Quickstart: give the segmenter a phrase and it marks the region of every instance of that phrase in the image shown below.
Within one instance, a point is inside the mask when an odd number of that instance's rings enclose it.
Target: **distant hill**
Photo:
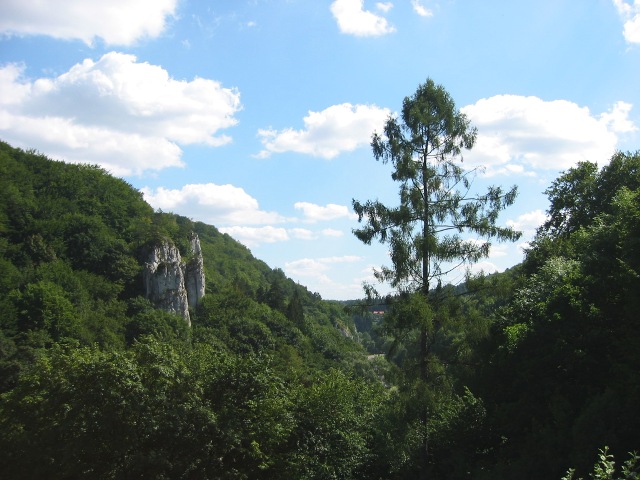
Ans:
[[[355,333],[354,322],[339,304],[322,300],[319,294],[310,292],[287,277],[282,270],[272,268],[252,255],[246,247],[212,226],[170,213],[153,210],[140,193],[125,181],[112,176],[98,166],[71,164],[52,160],[37,152],[20,150],[0,141],[0,313],[3,317],[2,332],[14,349],[19,347],[27,335],[35,346],[45,346],[63,339],[74,339],[82,344],[123,345],[148,331],[183,330],[177,320],[162,320],[174,326],[159,328],[157,320],[143,322],[138,316],[150,306],[144,306],[142,273],[145,249],[164,239],[177,246],[183,257],[188,255],[189,237],[194,231],[200,238],[206,277],[206,293],[201,313],[195,312],[195,327],[206,325],[210,316],[222,316],[229,303],[243,301],[287,318],[290,323],[286,327],[264,318],[259,322],[277,336],[290,327],[302,331],[313,352],[332,358],[341,357],[343,352],[359,346],[352,339]]]
[[[14,148],[4,142],[0,142],[0,230],[3,252],[15,266],[28,270],[51,259],[66,259],[75,267],[86,269],[132,287],[128,294],[137,293],[128,272],[115,260],[132,261],[140,247],[146,243],[162,236],[170,237],[184,255],[186,251],[188,232],[196,232],[201,240],[208,284],[210,289],[218,289],[229,283],[236,283],[254,292],[268,288],[276,278],[284,282],[285,296],[291,296],[296,288],[309,301],[318,299],[319,294],[313,294],[286,277],[281,270],[271,268],[264,262],[255,258],[247,248],[226,234],[219,232],[215,226],[193,221],[186,217],[165,212],[155,212],[144,200],[141,193],[123,180],[112,176],[98,166],[71,164],[51,160],[39,153]],[[117,272],[117,264],[123,269]]]

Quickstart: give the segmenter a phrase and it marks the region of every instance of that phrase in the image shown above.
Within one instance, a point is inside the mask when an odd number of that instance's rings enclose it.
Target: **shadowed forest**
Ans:
[[[442,183],[431,189],[425,178],[443,178],[408,158],[399,139],[404,128],[389,120],[385,133],[372,141],[375,159],[394,164],[402,206],[395,210],[373,202],[353,202],[363,226],[354,232],[365,244],[377,240],[391,244],[393,266],[377,273],[398,292],[382,298],[368,285],[364,300],[329,302],[252,256],[249,250],[212,226],[151,208],[136,189],[98,167],[57,162],[41,154],[0,144],[0,477],[8,479],[62,478],[255,479],[487,479],[636,478],[635,452],[640,446],[640,153],[619,153],[598,163],[584,162],[561,174],[546,190],[550,203],[547,222],[541,226],[522,263],[501,274],[471,277],[457,287],[438,282],[441,261],[481,259],[488,252],[482,244],[475,249],[436,229],[416,235],[406,227],[411,206],[426,206],[427,190],[438,197],[432,208],[447,202],[462,211],[456,221],[489,238],[510,241],[518,234],[495,226],[497,211],[516,200],[516,190],[493,190],[465,210],[459,197],[443,197]],[[207,292],[190,314],[191,326],[181,317],[157,308],[145,295],[142,278],[145,251],[162,241],[171,243],[186,258],[191,233],[200,237]],[[405,101],[407,126],[421,98],[421,90]],[[462,186],[465,175],[447,163],[442,171]],[[418,269],[424,282],[416,286],[409,278]],[[474,138],[466,136],[457,148],[470,148]],[[422,204],[411,192],[417,177]]]

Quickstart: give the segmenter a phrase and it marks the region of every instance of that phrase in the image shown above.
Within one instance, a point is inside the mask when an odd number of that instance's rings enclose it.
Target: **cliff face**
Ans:
[[[145,295],[156,307],[181,316],[191,325],[189,308],[195,308],[205,291],[205,280],[202,255],[198,236],[194,233],[191,237],[190,244],[189,261],[185,264],[182,259],[179,250],[167,240],[155,245],[148,254],[143,273]]]
[[[205,295],[205,278],[203,260],[199,238],[197,234],[193,233],[190,239],[190,253],[191,257],[185,267],[185,277],[188,303],[189,309],[195,309],[199,301]]]

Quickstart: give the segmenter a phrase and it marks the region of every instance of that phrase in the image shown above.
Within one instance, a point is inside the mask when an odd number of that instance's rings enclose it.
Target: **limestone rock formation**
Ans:
[[[191,326],[189,308],[195,308],[204,294],[205,288],[205,280],[203,262],[199,237],[194,232],[190,239],[189,261],[185,264],[182,259],[179,250],[168,240],[164,240],[152,248],[148,254],[143,273],[145,295],[156,307],[177,315],[182,316]]]
[[[199,301],[205,295],[205,278],[203,260],[199,238],[197,234],[192,233],[190,240],[190,258],[186,264],[185,271],[185,278],[188,302],[189,309],[195,309]]]

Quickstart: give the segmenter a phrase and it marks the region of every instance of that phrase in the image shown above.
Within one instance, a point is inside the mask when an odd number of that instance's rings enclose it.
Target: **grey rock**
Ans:
[[[190,257],[185,268],[185,277],[188,303],[189,309],[195,309],[199,302],[205,293],[205,278],[203,260],[199,238],[197,234],[193,233],[190,239]]]
[[[143,273],[143,279],[146,297],[158,308],[182,317],[191,325],[189,308],[194,309],[205,293],[205,279],[203,261],[199,238],[194,232],[190,239],[189,261],[185,263],[182,259],[179,250],[168,240],[164,240],[152,248],[148,254]]]

